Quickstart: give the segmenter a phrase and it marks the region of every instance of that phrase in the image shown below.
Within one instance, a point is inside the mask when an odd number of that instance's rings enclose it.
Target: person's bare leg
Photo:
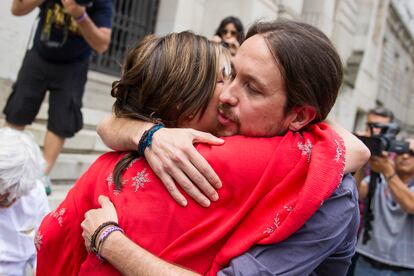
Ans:
[[[26,126],[24,125],[19,125],[13,124],[9,122],[6,121],[5,126],[6,127],[7,127],[18,130],[22,131],[24,130]]]
[[[49,174],[55,163],[58,156],[62,150],[62,149],[64,145],[65,138],[60,137],[48,130],[46,133],[44,143],[44,157],[47,163],[47,165],[45,171],[46,174]]]

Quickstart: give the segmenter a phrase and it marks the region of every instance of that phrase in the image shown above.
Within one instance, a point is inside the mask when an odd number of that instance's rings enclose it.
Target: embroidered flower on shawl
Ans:
[[[114,186],[113,178],[113,174],[111,173],[106,179],[108,187],[109,192],[111,189],[112,191],[113,184]],[[120,191],[115,188],[114,187],[113,192],[115,196],[119,195]],[[122,184],[125,184],[126,182],[126,180],[124,180],[123,179]]]
[[[302,150],[302,155],[307,155],[307,162],[310,162],[311,154],[313,146],[311,142],[308,140],[306,140],[305,144],[298,142],[298,147],[301,152]]]
[[[61,208],[61,209],[53,211],[51,213],[52,216],[57,219],[59,226],[62,227],[63,223],[63,216],[65,212],[65,208]]]
[[[295,209],[291,206],[284,206],[284,208],[287,212],[291,212]]]
[[[149,183],[150,181],[148,177],[149,177],[149,175],[146,171],[146,168],[145,167],[142,171],[138,172],[136,176],[134,177],[132,177],[133,182],[132,185],[135,189],[135,191],[136,193],[139,189],[144,187],[145,183]]]
[[[339,161],[343,154],[343,151],[341,147],[339,142],[336,140],[334,140],[334,141],[336,145],[336,154],[334,159],[336,162],[340,162]]]
[[[109,190],[113,184],[113,177],[112,172],[106,179],[108,187]]]
[[[34,239],[34,244],[37,251],[40,251],[40,248],[42,244],[42,240],[43,236],[40,232],[41,231],[37,231],[35,236]]]
[[[279,213],[276,213],[275,217],[274,218],[273,225],[269,226],[271,227],[266,228],[266,231],[265,229],[264,234],[271,234],[280,226],[280,222]]]

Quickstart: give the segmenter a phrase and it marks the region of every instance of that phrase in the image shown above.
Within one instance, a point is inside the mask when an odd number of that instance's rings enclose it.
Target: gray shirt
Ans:
[[[407,268],[414,269],[414,215],[409,214],[403,210],[401,206],[395,201],[392,193],[383,175],[381,175],[377,182],[377,187],[373,199],[372,209],[374,216],[372,223],[371,239],[364,245],[360,239],[357,246],[357,252],[381,263]],[[408,186],[411,191],[414,192],[414,186],[412,181]],[[370,176],[364,179],[365,184],[370,182]]]
[[[233,275],[333,275],[339,276],[346,274],[355,250],[357,229],[359,224],[359,215],[357,190],[354,180],[351,175],[346,175],[338,188],[332,195],[306,223],[302,228],[286,240],[278,244],[263,246],[255,246],[246,253],[233,259],[228,267],[219,272],[218,276]]]

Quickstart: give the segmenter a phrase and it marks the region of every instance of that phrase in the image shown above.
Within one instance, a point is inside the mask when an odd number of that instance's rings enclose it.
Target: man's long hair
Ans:
[[[251,26],[246,36],[246,39],[255,35],[262,35],[268,46],[282,75],[287,95],[287,102],[285,108],[285,113],[291,110],[293,107],[306,105],[314,107],[317,113],[314,122],[318,122],[326,118],[327,115],[335,103],[342,80],[343,74],[342,64],[338,54],[328,37],[315,27],[305,23],[288,20],[278,20],[271,22],[258,22]]]

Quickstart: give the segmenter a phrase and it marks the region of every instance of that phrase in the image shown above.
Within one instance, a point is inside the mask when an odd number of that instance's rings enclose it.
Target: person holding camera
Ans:
[[[33,40],[33,47],[27,51],[11,94],[3,111],[6,117],[6,126],[16,129],[22,130],[35,119],[45,95],[46,91],[50,91],[49,100],[48,121],[44,144],[44,157],[47,163],[45,175],[49,173],[63,147],[65,138],[71,137],[82,128],[83,122],[81,110],[83,93],[87,77],[89,59],[92,49],[100,53],[105,52],[109,45],[111,36],[112,16],[112,0],[13,0],[11,11],[16,16],[26,15],[36,8],[40,7],[39,20]]]
[[[366,126],[365,131],[361,133],[356,133],[360,136],[370,137],[373,135],[379,134],[380,129],[369,127],[373,124],[388,124],[393,122],[394,116],[393,112],[388,109],[384,107],[377,107],[368,111],[366,119]],[[356,171],[354,175],[356,183],[360,186],[361,181],[369,174],[370,170],[369,164],[360,169]]]
[[[370,161],[371,171],[379,173],[375,186],[374,192],[370,196],[369,193],[371,176],[366,177],[360,184],[360,198],[364,199],[368,197],[372,197],[371,205],[372,211],[372,215],[368,214],[372,219],[369,225],[365,224],[363,231],[368,231],[369,235],[365,235],[359,238],[356,251],[360,254],[355,269],[355,275],[414,275],[414,189],[414,139],[408,139],[410,149],[403,153],[397,153],[395,159],[390,158],[388,153],[384,153],[378,156],[373,156]]]

